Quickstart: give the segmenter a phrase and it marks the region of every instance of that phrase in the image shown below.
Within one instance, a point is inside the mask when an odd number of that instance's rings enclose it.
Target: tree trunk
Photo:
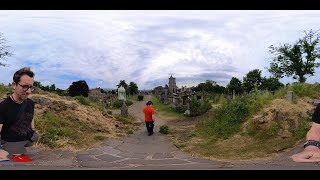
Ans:
[[[300,74],[299,77],[299,82],[301,83],[305,83],[306,79],[307,78],[303,77],[305,76]]]

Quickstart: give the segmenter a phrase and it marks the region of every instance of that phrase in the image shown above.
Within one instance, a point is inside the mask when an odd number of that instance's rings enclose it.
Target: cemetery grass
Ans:
[[[169,136],[175,145],[182,150],[195,156],[216,160],[233,161],[260,160],[267,160],[272,158],[276,154],[289,150],[304,139],[306,134],[310,127],[310,116],[314,108],[312,104],[312,98],[320,98],[319,90],[313,85],[305,85],[295,84],[278,91],[275,95],[268,93],[257,93],[245,99],[239,99],[230,104],[221,105],[219,108],[211,110],[204,115],[190,119],[187,122],[182,120],[169,122],[169,126],[171,130]],[[292,103],[287,103],[285,95],[288,89],[295,89],[297,95]],[[289,124],[295,124],[291,128]],[[256,122],[264,122],[260,124]]]
[[[179,149],[196,157],[200,157],[213,160],[234,161],[257,160],[266,160],[271,159],[273,155],[284,151],[294,146],[306,133],[309,127],[307,123],[305,126],[297,130],[297,135],[284,138],[276,136],[273,136],[274,130],[272,128],[264,130],[258,129],[254,132],[256,136],[253,136],[244,131],[243,126],[240,126],[240,129],[232,135],[227,138],[224,138],[218,135],[212,134],[211,135],[205,134],[206,129],[201,129],[201,124],[205,121],[213,116],[214,110],[211,110],[200,117],[196,117],[188,120],[170,121],[168,126],[169,126],[171,130],[169,136],[175,146],[179,148]]]
[[[176,112],[169,104],[163,104],[153,95],[151,95],[151,99],[153,103],[153,105],[152,105],[155,110],[157,115],[163,116],[167,118],[165,119],[186,119],[187,117],[181,113]]]

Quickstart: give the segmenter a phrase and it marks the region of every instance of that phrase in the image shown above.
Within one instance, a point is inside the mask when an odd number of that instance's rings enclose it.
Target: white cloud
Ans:
[[[171,74],[184,80],[185,85],[201,82],[203,73],[213,74],[210,78],[225,85],[228,77],[236,76],[240,79],[249,71],[256,68],[261,69],[264,75],[268,74],[263,67],[268,66],[270,55],[267,48],[272,44],[277,45],[284,42],[292,43],[303,35],[302,30],[319,29],[320,11],[244,11],[239,11],[0,11],[0,31],[7,37],[15,55],[8,60],[10,67],[1,69],[0,82],[10,82],[14,71],[23,66],[29,66],[33,67],[39,80],[48,83],[55,83],[58,88],[67,88],[75,80],[86,77],[91,82],[91,86],[104,86],[113,88],[122,80],[136,82],[141,89],[155,87],[149,83],[154,80],[166,82]],[[188,81],[184,78],[199,77]],[[316,77],[308,80],[315,81]]]

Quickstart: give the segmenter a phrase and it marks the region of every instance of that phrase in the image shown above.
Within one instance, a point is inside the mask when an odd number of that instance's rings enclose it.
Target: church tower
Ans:
[[[169,95],[171,98],[174,92],[175,94],[177,90],[176,87],[176,78],[174,78],[173,79],[172,74],[169,79]]]

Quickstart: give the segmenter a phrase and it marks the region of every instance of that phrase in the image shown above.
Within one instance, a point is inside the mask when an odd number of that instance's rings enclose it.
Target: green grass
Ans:
[[[60,148],[69,146],[78,147],[84,147],[92,143],[93,140],[100,140],[91,136],[97,133],[110,133],[110,129],[104,128],[97,124],[91,122],[91,123],[77,119],[75,114],[69,114],[66,116],[59,115],[52,112],[48,112],[39,117],[35,117],[35,125],[39,132],[40,136],[39,142],[44,144],[52,148]]]
[[[80,96],[75,96],[74,99],[76,99],[80,104],[89,106],[90,104],[90,99],[86,97]]]
[[[294,101],[298,101],[300,97],[320,98],[320,89],[316,85],[308,84],[299,84],[297,83],[281,89],[274,94],[267,92],[256,91],[243,97],[238,97],[234,100],[226,100],[222,96],[220,102],[223,103],[212,111],[212,116],[200,120],[193,132],[194,136],[188,137],[183,134],[186,138],[179,142],[183,150],[190,153],[221,160],[247,160],[261,158],[271,157],[273,153],[278,153],[295,145],[300,140],[305,138],[307,133],[310,128],[310,116],[304,116],[300,118],[298,124],[288,127],[293,122],[283,121],[271,121],[270,124],[260,124],[250,119],[264,108],[269,106],[272,101],[277,98],[286,99],[287,91],[294,90]],[[244,122],[248,123],[244,132],[243,126]],[[190,142],[185,145],[184,142]]]
[[[298,140],[300,140],[306,137],[306,135],[309,130],[311,126],[310,121],[307,119],[302,119],[302,121],[301,121],[299,126],[298,127],[294,132],[294,137]]]
[[[257,124],[251,123],[249,124],[249,128],[247,130],[246,134],[250,136],[252,136],[261,141],[263,141],[276,137],[276,136],[281,128],[281,125],[277,122],[272,122],[272,123],[270,127],[271,128],[263,129],[259,126]]]
[[[117,121],[118,121],[124,124],[135,124],[133,123],[137,120],[132,116],[128,115],[129,116],[116,115],[115,117]]]
[[[97,141],[101,141],[105,140],[105,137],[103,136],[96,136],[93,138]]]
[[[305,84],[298,83],[294,83],[294,84],[285,87],[281,89],[275,93],[275,97],[280,98],[286,97],[287,91],[292,91],[294,92],[294,96],[303,97],[309,97],[313,99],[318,98],[320,97],[320,92],[319,85],[317,89],[317,86],[313,84],[309,84],[305,83]]]
[[[215,136],[222,138],[228,138],[234,134],[240,131],[242,125],[246,120],[257,112],[265,105],[269,104],[273,98],[273,94],[266,92],[261,92],[257,91],[243,97],[237,97],[236,99],[223,103],[221,106],[214,110],[213,116],[203,120],[197,127],[195,131],[197,135],[206,137]]]
[[[101,111],[99,112],[104,112],[104,108],[102,106],[100,102],[94,101],[89,99],[89,98],[81,96],[75,96],[74,99],[76,99],[80,104],[93,107],[99,110]]]
[[[170,106],[170,103],[169,105],[163,104],[160,102],[160,100],[153,95],[151,95],[151,99],[153,103],[153,108],[155,109],[156,113],[165,114],[163,115],[173,117],[177,119],[181,119],[186,118],[184,115],[177,112]]]
[[[287,91],[293,90],[295,95],[296,100],[301,97],[320,98],[320,92],[315,85],[309,84],[299,84],[297,83],[281,89],[274,94],[267,92],[256,91],[243,97],[238,97],[234,100],[224,102],[221,106],[214,110],[213,116],[202,119],[195,129],[195,135],[204,139],[205,143],[203,145],[207,146],[209,144],[215,144],[214,140],[210,143],[208,139],[221,140],[226,140],[232,137],[235,133],[241,132],[243,123],[252,117],[264,107],[267,107],[275,98],[286,98]],[[282,129],[285,122],[271,122],[270,126],[263,128],[253,122],[248,122],[248,127],[245,132],[242,132],[241,135],[248,135],[256,140],[258,144],[262,144],[278,138],[277,136],[281,129]],[[294,140],[300,140],[305,138],[307,132],[310,128],[310,119],[306,118],[300,120],[298,126],[291,132],[290,141],[284,148],[286,148],[294,144]],[[249,147],[245,147],[255,151],[256,148],[254,144]],[[278,144],[276,148],[269,148],[270,152],[276,149],[282,147]],[[197,151],[201,151],[200,147]],[[279,142],[282,140],[276,140]],[[206,151],[204,147],[203,151]],[[213,153],[205,152],[211,154]]]

